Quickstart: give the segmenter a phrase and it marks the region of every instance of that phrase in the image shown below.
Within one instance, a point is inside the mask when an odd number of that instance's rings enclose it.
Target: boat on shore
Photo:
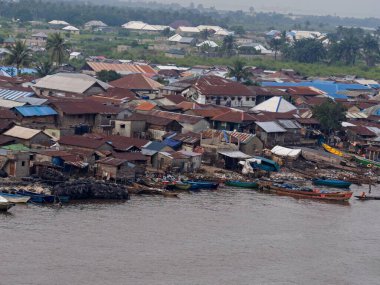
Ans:
[[[355,196],[355,198],[356,198],[363,201],[368,200],[380,200],[380,196],[369,196],[365,195],[367,196]]]
[[[314,185],[321,186],[325,186],[339,188],[348,188],[350,187],[352,183],[346,181],[334,179],[313,179],[312,181]]]
[[[168,184],[164,187],[168,190],[174,191],[176,190],[180,190],[185,191],[190,189],[191,187],[191,185],[190,184],[182,183],[170,183],[172,184]]]
[[[26,196],[30,197],[30,201],[36,203],[54,203],[55,201],[55,196],[51,195],[35,193],[30,191],[24,190],[20,190],[16,192],[19,195]]]
[[[11,203],[10,201],[5,198],[0,196],[0,212],[7,212],[8,210],[14,206],[15,206],[15,203]]]
[[[15,194],[0,192],[0,197],[2,197],[9,201],[9,202],[17,204],[26,203],[32,198],[28,196],[18,195],[20,194]]]
[[[219,185],[220,184],[216,182],[204,181],[198,181],[188,180],[183,182],[186,184],[190,184],[190,186],[189,190],[193,191],[194,190],[206,189],[213,190],[217,189]]]
[[[310,199],[327,201],[338,202],[347,202],[351,197],[353,193],[348,191],[342,192],[331,192],[325,191],[315,190],[308,188],[304,188],[293,185],[285,184],[279,184],[277,183],[264,181],[259,183],[260,190],[265,191],[279,195],[292,196],[290,197],[305,199]]]
[[[323,143],[322,146],[326,151],[332,154],[342,157],[344,156],[344,153],[341,151],[328,145]]]
[[[360,164],[369,168],[375,167],[380,168],[380,163],[375,161],[371,160],[355,155],[353,157],[356,162]]]
[[[227,182],[226,180],[224,184],[227,186],[237,187],[241,188],[254,189],[258,188],[258,184],[257,182],[253,182],[239,181],[228,180]]]

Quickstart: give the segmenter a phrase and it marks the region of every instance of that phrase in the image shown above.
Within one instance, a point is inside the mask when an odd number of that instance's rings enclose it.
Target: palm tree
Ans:
[[[50,75],[54,73],[56,69],[53,65],[53,64],[50,60],[46,60],[46,59],[44,60],[39,62],[36,67],[36,70],[39,77],[44,77],[48,75]]]
[[[9,53],[6,58],[5,62],[7,63],[5,64],[15,65],[17,70],[17,73],[19,76],[20,72],[20,67],[24,66],[29,64],[31,60],[31,51],[26,45],[26,43],[19,40],[17,40],[14,45],[12,45],[9,49]]]
[[[54,33],[48,36],[46,47],[49,52],[50,50],[51,56],[51,60],[57,64],[57,65],[61,65],[64,59],[67,52],[67,50],[69,46],[65,41],[65,40],[61,35],[60,33]]]
[[[363,46],[362,51],[363,57],[368,67],[374,66],[377,60],[379,59],[380,53],[379,43],[377,39],[369,34],[367,34],[363,40]]]
[[[235,47],[235,38],[231,35],[227,35],[229,36],[224,37],[223,41],[223,45],[222,46],[224,51],[226,51],[228,55],[231,55],[232,52]]]
[[[228,66],[228,72],[227,76],[230,77],[235,77],[238,82],[240,82],[243,80],[247,81],[248,80],[249,80],[252,73],[249,68],[245,66],[243,61],[239,60],[236,60],[233,64],[232,66]]]

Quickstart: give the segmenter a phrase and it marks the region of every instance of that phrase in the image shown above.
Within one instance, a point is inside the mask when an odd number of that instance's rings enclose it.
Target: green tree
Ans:
[[[276,62],[278,54],[278,53],[283,47],[285,43],[282,38],[278,37],[274,37],[276,38],[272,38],[269,42],[269,45],[273,52],[274,52],[275,60]]]
[[[169,37],[173,35],[174,33],[169,27],[167,29],[166,27],[163,31],[162,29],[161,35],[165,37]]]
[[[200,33],[200,38],[206,40],[211,36],[211,31],[207,29],[203,29]]]
[[[6,58],[6,61],[5,59],[6,64],[14,65],[15,66],[17,70],[17,74],[20,74],[20,68],[24,66],[27,66],[31,61],[31,50],[26,46],[25,42],[18,40],[17,40],[14,45],[13,45],[9,48],[9,53]]]
[[[60,33],[53,33],[48,36],[46,47],[47,49],[50,53],[52,62],[56,63],[57,65],[61,65],[63,62],[68,52],[69,45],[65,40]]]
[[[232,66],[228,66],[228,72],[227,76],[230,77],[235,77],[238,82],[244,81],[248,81],[252,75],[252,73],[250,70],[250,68],[245,66],[243,61],[239,60],[236,60],[233,64]]]
[[[49,59],[45,59],[40,61],[39,61],[35,68],[39,77],[45,77],[45,76],[53,74],[56,70],[56,69],[53,64]]]
[[[315,63],[319,62],[325,58],[327,54],[327,52],[323,45],[319,40],[315,39],[301,39],[294,42],[293,46],[287,48],[284,52],[284,57],[287,59],[296,61],[304,63]]]
[[[375,65],[379,58],[380,53],[379,44],[378,40],[374,37],[369,34],[368,34],[364,37],[363,41],[362,54],[367,66],[370,67],[375,66]]]
[[[108,71],[109,70],[101,70],[101,71],[96,73],[97,78],[102,81],[104,82],[108,82],[116,80],[121,78],[121,75],[118,73],[112,70]]]
[[[231,55],[233,51],[235,48],[235,39],[233,35],[229,35],[225,37],[224,37],[223,41],[222,48],[227,54],[227,55]]]
[[[341,124],[345,119],[345,113],[346,109],[342,104],[334,102],[333,100],[329,100],[319,105],[315,106],[312,110],[313,114],[319,121],[321,125],[321,129],[327,134],[329,134],[333,131],[341,129]]]
[[[235,34],[239,35],[241,36],[245,34],[246,32],[243,26],[239,25],[240,26],[235,26],[231,27],[231,30],[235,32]]]

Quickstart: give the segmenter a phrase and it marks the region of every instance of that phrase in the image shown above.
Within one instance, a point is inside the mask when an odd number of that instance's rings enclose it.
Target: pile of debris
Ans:
[[[72,199],[114,199],[127,200],[130,198],[129,193],[126,186],[122,185],[107,183],[102,181],[98,181],[90,179],[81,179],[79,180],[75,180],[62,183],[55,186],[52,191],[54,195],[63,196],[68,196]]]

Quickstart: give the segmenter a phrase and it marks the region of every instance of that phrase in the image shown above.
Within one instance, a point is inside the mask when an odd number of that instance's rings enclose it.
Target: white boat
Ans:
[[[15,205],[15,204],[10,202],[6,199],[5,198],[0,196],[0,210],[1,212],[5,212],[7,211]]]
[[[0,192],[0,196],[6,199],[7,200],[12,203],[18,204],[22,203],[26,203],[32,198],[28,196],[24,196],[16,194],[4,193]]]

